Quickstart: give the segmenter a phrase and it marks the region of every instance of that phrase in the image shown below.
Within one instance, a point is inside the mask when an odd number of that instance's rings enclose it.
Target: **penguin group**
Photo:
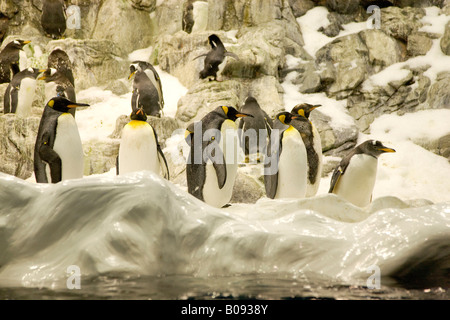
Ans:
[[[253,95],[249,95],[242,106],[220,105],[207,114],[199,121],[190,123],[185,130],[185,139],[190,149],[186,164],[187,193],[210,205],[219,208],[229,206],[238,171],[239,155],[241,151],[245,158],[243,165],[253,164],[251,157],[256,156],[256,164],[262,164],[266,196],[271,199],[315,197],[322,177],[322,149],[320,136],[309,115],[319,106],[300,102],[289,111],[281,111],[271,118]],[[37,134],[34,153],[34,170],[37,183],[56,183],[69,179],[83,178],[83,149],[75,118],[75,108],[90,106],[76,101],[75,82],[70,59],[62,49],[56,49],[49,55],[46,69],[26,68],[20,71],[18,53],[30,41],[14,40],[0,54],[0,77],[9,83],[4,96],[4,112],[26,117],[30,114],[37,80],[44,80],[46,102]],[[131,113],[128,122],[122,129],[119,150],[116,160],[116,175],[123,175],[137,171],[148,170],[170,181],[169,168],[155,129],[151,124],[151,117],[163,117],[164,99],[161,78],[153,65],[145,61],[133,61],[129,67],[128,79],[132,81]],[[343,159],[333,172],[329,191],[347,200],[357,206],[367,206],[371,201],[376,178],[378,155],[396,151],[375,140],[368,140],[357,146]],[[208,37],[210,51],[195,58],[205,57],[203,70],[199,72],[199,78],[218,82],[228,57],[240,60],[237,55],[227,50],[218,36],[213,34]],[[42,24],[58,17],[59,13],[52,18],[48,12],[60,12],[62,0],[44,1]],[[65,30],[52,21],[45,31],[53,37],[60,37]]]

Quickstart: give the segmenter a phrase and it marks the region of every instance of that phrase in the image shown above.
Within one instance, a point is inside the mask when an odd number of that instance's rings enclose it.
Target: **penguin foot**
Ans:
[[[224,206],[221,207],[223,208],[227,208],[231,206],[231,204],[227,203],[229,204],[225,204]]]

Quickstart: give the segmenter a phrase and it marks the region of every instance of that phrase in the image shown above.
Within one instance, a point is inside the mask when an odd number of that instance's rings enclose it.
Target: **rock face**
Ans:
[[[289,79],[301,96],[317,93],[340,102],[355,122],[342,127],[333,126],[333,119],[319,110],[312,113],[311,120],[319,130],[323,149],[330,170],[346,152],[356,144],[360,132],[366,133],[375,118],[388,113],[405,113],[425,109],[450,108],[450,73],[438,71],[420,62],[421,56],[436,53],[437,43],[445,55],[450,55],[450,22],[442,35],[424,31],[426,7],[433,6],[440,8],[439,14],[450,14],[449,0],[406,0],[376,1],[381,7],[381,29],[368,29],[341,36],[345,25],[352,22],[364,23],[370,15],[365,9],[374,1],[358,0],[133,0],[76,0],[66,1],[67,6],[76,5],[79,10],[79,16],[70,15],[69,23],[76,27],[68,27],[64,39],[53,40],[45,36],[40,23],[42,0],[24,1],[6,0],[0,2],[0,35],[3,47],[12,39],[22,38],[31,40],[22,53],[27,67],[46,68],[48,55],[55,47],[66,51],[72,61],[76,92],[94,86],[110,90],[118,96],[129,92],[128,76],[131,53],[138,49],[149,50],[149,61],[178,79],[189,91],[178,101],[176,117],[148,118],[149,123],[154,126],[163,149],[176,130],[183,130],[192,122],[197,121],[217,106],[228,105],[239,108],[250,94],[271,117],[285,108],[283,80]],[[31,176],[34,140],[44,104],[43,83],[38,81],[37,95],[33,105],[33,116],[28,119],[20,119],[12,115],[0,115],[0,170],[24,178]],[[86,175],[102,173],[114,168],[119,146],[122,127],[130,120],[127,114],[117,118],[116,128],[107,141],[89,141],[83,143]],[[235,53],[240,59],[228,58],[220,81],[201,80],[198,76],[204,65],[204,57],[195,58],[209,51],[208,36],[214,33],[220,37],[228,51]],[[263,180],[253,178],[259,174],[240,167],[232,202],[254,202],[264,195]],[[302,30],[297,20],[317,6],[328,9],[327,22],[317,30]],[[320,32],[331,39],[312,56],[304,49],[304,32]],[[185,187],[185,163],[177,161],[180,156],[176,150],[167,157],[173,182]],[[435,141],[415,142],[444,157],[450,157],[449,137],[445,136]],[[405,62],[413,57],[417,57],[414,63]],[[7,85],[0,85],[1,94]]]
[[[20,118],[13,114],[0,115],[0,171],[24,179],[26,179],[30,177],[33,171],[34,147],[37,133],[40,121],[39,117]]]

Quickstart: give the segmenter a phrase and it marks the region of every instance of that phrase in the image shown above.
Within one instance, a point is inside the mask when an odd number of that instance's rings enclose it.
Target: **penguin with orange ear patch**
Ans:
[[[37,183],[56,183],[63,180],[83,178],[84,169],[84,158],[81,140],[76,122],[69,110],[81,106],[90,106],[87,104],[73,102],[63,97],[54,97],[47,102],[42,115],[35,144],[34,159],[34,170]]]
[[[142,108],[138,108],[133,111],[130,116],[131,121],[123,128],[116,169],[117,175],[122,175],[127,173],[145,170],[151,171],[169,180],[169,171],[167,162],[160,146],[156,132],[150,124],[146,122],[147,116]]]

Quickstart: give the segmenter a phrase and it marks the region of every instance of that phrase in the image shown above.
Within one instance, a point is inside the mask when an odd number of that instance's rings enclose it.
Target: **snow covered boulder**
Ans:
[[[391,37],[404,41],[407,41],[410,34],[417,32],[422,25],[421,19],[425,16],[425,10],[421,8],[408,7],[402,8],[392,6],[381,9],[381,30]]]

